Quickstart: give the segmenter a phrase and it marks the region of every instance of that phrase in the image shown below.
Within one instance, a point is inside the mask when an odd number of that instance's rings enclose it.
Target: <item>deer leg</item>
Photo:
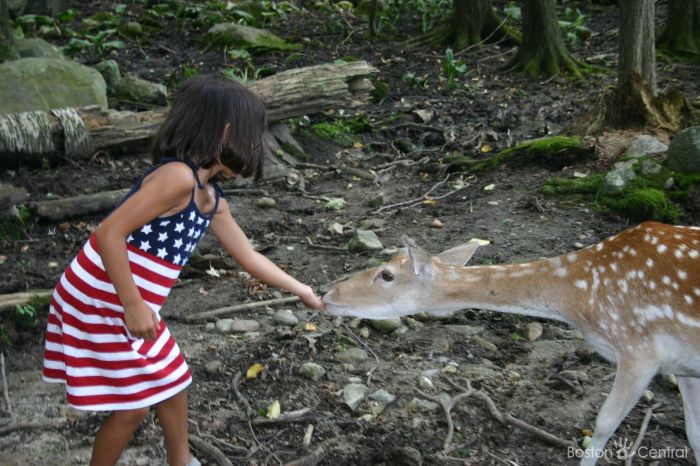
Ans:
[[[649,368],[648,361],[636,363],[632,361],[626,362],[619,360],[615,380],[611,391],[601,408],[597,418],[593,437],[590,445],[585,451],[580,466],[593,466],[599,458],[604,458],[604,449],[609,439],[629,412],[635,405],[656,372],[656,367]]]
[[[686,431],[687,437],[696,459],[696,464],[700,465],[700,379],[691,377],[678,377],[677,379],[683,402]]]

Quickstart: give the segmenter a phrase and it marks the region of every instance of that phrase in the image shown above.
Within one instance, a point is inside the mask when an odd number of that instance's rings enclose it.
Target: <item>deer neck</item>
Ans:
[[[467,267],[445,266],[440,280],[441,294],[447,300],[446,307],[454,309],[474,308],[544,318],[571,323],[570,319],[560,313],[565,300],[566,290],[562,289],[561,280],[547,280],[547,276],[552,273],[556,273],[558,257],[529,263],[491,266],[473,266]]]

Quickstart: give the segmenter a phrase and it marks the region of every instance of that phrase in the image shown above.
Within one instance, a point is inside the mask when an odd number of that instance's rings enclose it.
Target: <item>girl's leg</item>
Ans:
[[[157,404],[156,409],[157,416],[162,429],[163,429],[168,462],[169,466],[186,466],[192,458],[189,448],[188,437],[188,420],[187,397],[187,390],[183,390],[172,397]]]
[[[114,466],[126,447],[133,433],[150,411],[150,407],[129,410],[114,411],[102,425],[97,434],[95,439],[90,466]]]

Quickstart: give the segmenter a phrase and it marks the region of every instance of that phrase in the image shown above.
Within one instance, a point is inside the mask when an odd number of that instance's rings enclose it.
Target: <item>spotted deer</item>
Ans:
[[[438,315],[449,314],[460,309],[475,308],[558,320],[578,328],[596,351],[618,366],[613,387],[599,412],[590,446],[583,453],[581,465],[594,465],[617,427],[636,403],[654,375],[659,372],[676,374],[683,402],[687,437],[700,466],[700,228],[673,226],[648,221],[586,248],[560,256],[521,264],[464,266],[480,244],[474,240],[431,257],[410,238],[403,237],[407,252],[379,266],[361,272],[337,284],[323,297],[327,310],[334,315],[381,319],[423,312]]]

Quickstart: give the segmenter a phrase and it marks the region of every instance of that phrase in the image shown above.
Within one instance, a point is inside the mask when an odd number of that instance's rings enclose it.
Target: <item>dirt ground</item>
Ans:
[[[613,366],[588,350],[579,333],[556,322],[465,309],[446,319],[408,319],[393,333],[381,333],[365,321],[346,322],[294,305],[241,311],[221,317],[256,320],[261,328],[248,334],[222,334],[213,323],[184,323],[185,316],[230,305],[286,296],[244,275],[210,237],[205,237],[162,312],[193,372],[194,380],[189,392],[192,432],[224,453],[233,464],[285,464],[324,446],[323,465],[511,464],[524,465],[572,465],[578,462],[561,447],[554,447],[521,430],[499,423],[478,398],[463,399],[452,411],[455,432],[450,459],[439,456],[447,429],[443,412],[417,395],[416,387],[433,396],[458,393],[437,374],[444,373],[460,385],[471,384],[487,393],[501,410],[564,439],[582,440],[584,429],[592,429],[599,408],[612,385]],[[296,133],[311,163],[323,165],[340,162],[379,174],[374,182],[331,169],[302,169],[307,191],[303,194],[287,175],[268,179],[255,186],[228,185],[227,196],[236,218],[260,252],[320,291],[337,278],[366,268],[370,259],[387,255],[350,253],[343,249],[363,219],[377,219],[375,231],[386,248],[401,248],[400,236],[405,233],[434,254],[477,237],[492,243],[479,249],[471,263],[521,262],[561,254],[593,243],[630,225],[626,220],[599,211],[594,204],[541,196],[539,189],[548,177],[598,172],[611,161],[592,161],[553,172],[539,168],[502,168],[479,176],[455,175],[431,192],[435,197],[449,193],[459,180],[464,188],[437,202],[375,210],[367,204],[382,192],[387,206],[420,197],[447,176],[427,167],[452,150],[478,156],[486,143],[495,151],[526,139],[554,133],[572,122],[615,77],[612,72],[599,72],[577,83],[562,76],[541,83],[499,70],[515,49],[506,45],[483,45],[461,56],[471,71],[459,89],[438,89],[442,51],[404,50],[394,42],[368,41],[361,20],[346,18],[357,33],[324,31],[322,12],[295,15],[270,27],[280,35],[311,38],[299,61],[285,65],[283,53],[255,55],[256,64],[273,64],[278,70],[358,55],[378,67],[391,92],[388,98],[359,110],[370,118],[370,130],[352,136],[356,146],[345,147],[314,137],[300,127]],[[40,381],[45,310],[40,308],[37,322],[21,327],[3,319],[12,343],[4,346],[8,392],[17,421],[42,423],[46,426],[2,432],[8,414],[0,411],[0,465],[87,465],[92,441],[103,415],[79,412],[65,406],[63,387]],[[25,237],[0,240],[0,293],[51,287],[100,219],[96,216],[57,224],[34,222]],[[0,171],[0,181],[27,188],[33,200],[129,187],[149,165],[144,153],[97,156],[86,164]],[[679,391],[666,379],[658,377],[612,438],[634,442],[647,409],[655,407],[642,446],[677,451],[687,449]],[[187,38],[163,33],[147,48],[128,47],[115,55],[122,68],[144,76],[177,76],[183,63],[197,62],[214,69],[221,57],[214,51],[199,52],[195,30]],[[595,9],[587,23],[595,35],[573,51],[581,58],[602,57],[612,67],[616,59],[615,9]],[[165,464],[161,433],[153,416],[138,431],[120,465]],[[698,64],[659,63],[660,86],[678,85],[692,102],[698,100]],[[308,408],[311,413],[300,422],[261,426],[250,423],[236,388],[258,414],[278,399],[283,413]],[[387,404],[367,398],[354,412],[343,401],[342,389],[350,382],[368,383],[371,393],[382,388],[397,398]],[[415,122],[414,109],[434,110],[433,130],[409,126],[380,131],[381,121]],[[310,360],[324,367],[326,373],[318,382],[303,377],[298,369]],[[266,366],[259,378],[234,382],[234,377],[256,363]],[[278,309],[291,309],[300,323],[283,326],[272,317]],[[638,464],[696,464],[686,450],[686,458],[634,461]],[[428,78],[428,88],[412,87],[402,77],[409,71]],[[526,339],[528,324],[539,321],[545,331],[536,341]],[[328,210],[320,197],[345,199],[343,210]],[[195,446],[194,451],[204,464],[219,464],[211,453]],[[301,443],[309,424],[314,428],[309,448]],[[346,227],[340,236],[327,230],[334,221]],[[276,200],[273,208],[257,206],[263,196]],[[358,358],[347,363],[350,348],[363,349]],[[686,217],[683,223],[699,225],[699,218]],[[622,464],[614,457],[602,464]],[[312,123],[330,117],[315,115]],[[157,47],[164,43],[174,54]],[[219,276],[205,273],[213,267]],[[430,226],[438,219],[443,228]]]

